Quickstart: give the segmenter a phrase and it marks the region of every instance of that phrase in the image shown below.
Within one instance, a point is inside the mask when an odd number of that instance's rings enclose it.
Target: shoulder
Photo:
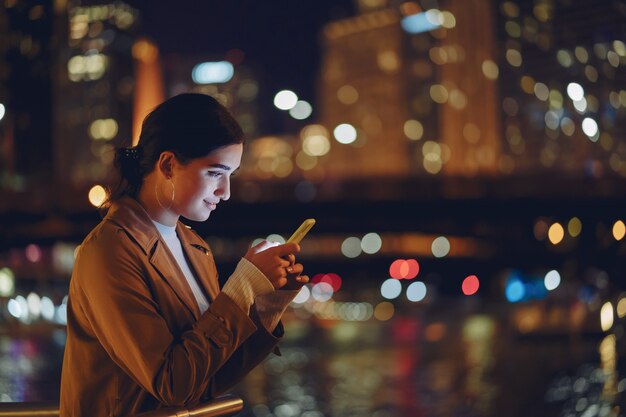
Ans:
[[[105,219],[95,227],[84,239],[79,248],[78,254],[80,254],[87,250],[96,252],[100,250],[111,251],[118,251],[122,249],[128,249],[133,246],[129,235],[125,232],[123,228],[110,221]]]
[[[139,264],[145,255],[140,247],[123,228],[107,220],[102,220],[89,234],[80,245],[77,251],[73,274],[73,278],[80,281],[90,276],[113,275],[119,275],[123,271],[140,270]]]

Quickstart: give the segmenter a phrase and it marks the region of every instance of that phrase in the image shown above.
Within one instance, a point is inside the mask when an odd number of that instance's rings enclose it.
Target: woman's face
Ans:
[[[205,157],[193,159],[188,163],[184,165],[178,163],[174,165],[172,179],[175,191],[175,197],[171,209],[188,220],[201,222],[207,220],[220,201],[230,198],[230,177],[240,167],[243,149],[243,144],[234,144],[218,148]]]

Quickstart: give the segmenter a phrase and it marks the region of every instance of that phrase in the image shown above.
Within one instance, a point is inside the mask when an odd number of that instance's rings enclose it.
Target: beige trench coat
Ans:
[[[67,340],[62,371],[60,407],[62,417],[125,416],[166,406],[192,405],[220,394],[231,387],[273,350],[283,332],[281,323],[272,335],[261,325],[252,308],[250,318],[227,296],[220,292],[214,260],[206,242],[179,221],[176,229],[186,256],[210,303],[208,311],[201,315],[191,290],[177,264],[145,211],[137,201],[127,197],[112,205],[103,221],[87,236],[79,249],[70,283],[68,302]]]

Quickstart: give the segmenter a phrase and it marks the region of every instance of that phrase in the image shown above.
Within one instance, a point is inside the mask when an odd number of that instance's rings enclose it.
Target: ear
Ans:
[[[164,177],[170,179],[173,175],[174,167],[177,162],[176,157],[173,152],[169,151],[163,151],[160,155],[159,159],[157,162],[157,169]]]

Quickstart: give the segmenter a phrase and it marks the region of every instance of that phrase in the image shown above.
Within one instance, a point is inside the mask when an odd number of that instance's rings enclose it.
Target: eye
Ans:
[[[218,171],[207,171],[207,175],[211,177],[217,178],[221,178],[219,177],[223,176],[223,173]]]

